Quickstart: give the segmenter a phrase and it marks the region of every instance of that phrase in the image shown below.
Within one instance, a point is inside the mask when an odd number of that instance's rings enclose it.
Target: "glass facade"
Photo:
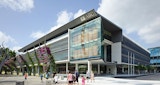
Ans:
[[[123,37],[122,45],[123,43],[122,48],[122,62],[128,63],[128,60],[129,58],[129,63],[131,63],[130,60],[133,58],[130,57],[128,58],[128,54],[129,52],[131,56],[131,52],[133,56],[134,53],[135,60],[134,58],[134,63],[137,64],[139,64],[148,65],[150,60],[149,55],[149,53],[148,52],[144,50],[140,47],[125,37]]]
[[[149,49],[150,53],[150,55],[151,57],[160,56],[160,47],[158,48],[151,48]]]
[[[70,56],[71,56],[70,58],[71,60],[76,59],[82,59],[86,58],[99,57],[101,56],[101,18],[97,18],[93,20],[79,26],[75,28],[70,31]]]
[[[66,60],[68,60],[68,38],[64,38],[66,39],[63,39],[54,43],[50,44],[49,47],[51,49],[51,53],[54,57],[55,61]]]
[[[128,63],[128,52],[134,54],[135,60],[134,58],[134,63],[137,64],[141,64],[146,65],[144,64],[149,64],[150,57],[149,59],[149,57],[144,55],[145,54],[138,53],[132,50],[128,49],[124,47],[122,47],[122,62]],[[129,57],[129,64],[130,62],[131,64],[130,60],[133,58]],[[130,55],[131,55],[131,54],[130,53]]]
[[[152,48],[148,49],[150,52],[150,57],[151,61],[150,59],[150,64],[155,65],[160,65],[160,47],[155,47],[157,48]]]

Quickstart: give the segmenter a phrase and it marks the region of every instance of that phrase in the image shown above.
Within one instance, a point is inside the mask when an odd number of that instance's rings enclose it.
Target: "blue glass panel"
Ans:
[[[160,48],[151,48],[149,49],[150,53],[150,56],[160,56]]]

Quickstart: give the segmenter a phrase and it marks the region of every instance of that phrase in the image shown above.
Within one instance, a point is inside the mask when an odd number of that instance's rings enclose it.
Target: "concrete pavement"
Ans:
[[[86,85],[160,85],[160,81],[158,80],[144,80],[128,79],[117,78],[107,77],[95,77],[95,82],[90,83],[92,82],[89,81],[88,83],[86,80]],[[54,85],[53,80],[52,78],[48,80],[44,79],[42,84],[42,81],[41,83],[40,77],[31,76],[30,75],[26,81],[23,76],[17,76],[19,77],[14,76],[12,77],[0,77],[0,85],[16,85],[16,81],[24,81],[25,83],[25,85],[46,85],[46,81],[53,81],[51,82],[52,84],[50,85]],[[59,83],[56,85],[67,85],[67,81],[65,77],[62,81],[61,78],[59,78]],[[79,78],[79,82],[80,81],[79,85],[81,85],[81,78]],[[151,76],[146,76],[144,77],[149,77],[154,75],[149,75]],[[78,85],[78,84],[74,84],[74,85]],[[158,75],[157,77],[159,77]]]

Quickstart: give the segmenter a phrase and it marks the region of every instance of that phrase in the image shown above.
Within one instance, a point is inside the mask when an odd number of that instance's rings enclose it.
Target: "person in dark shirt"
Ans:
[[[75,72],[76,81],[78,84],[79,73],[76,69]]]

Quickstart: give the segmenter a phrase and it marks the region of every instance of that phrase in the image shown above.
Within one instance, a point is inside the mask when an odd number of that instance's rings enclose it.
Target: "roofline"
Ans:
[[[54,38],[59,36],[60,35],[68,32],[68,29],[73,29],[75,27],[88,21],[96,18],[100,16],[93,8],[92,10],[91,10],[88,12],[73,20],[64,25],[53,31],[47,34],[31,43],[22,48],[17,51],[21,52],[25,52],[36,47],[40,45],[42,45],[46,42]]]

